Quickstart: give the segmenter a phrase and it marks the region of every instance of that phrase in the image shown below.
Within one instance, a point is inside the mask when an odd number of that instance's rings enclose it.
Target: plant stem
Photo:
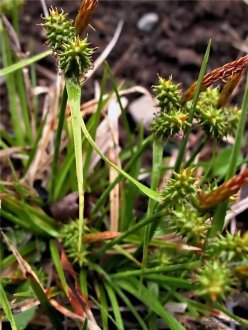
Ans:
[[[210,39],[203,59],[198,79],[195,92],[194,95],[191,109],[189,115],[188,121],[190,125],[186,128],[185,136],[184,137],[180,145],[179,151],[174,170],[178,173],[180,170],[184,156],[186,149],[189,137],[191,130],[196,107],[201,89],[202,80],[203,80],[206,70],[208,60],[211,46],[211,39]]]
[[[192,153],[189,159],[185,162],[184,167],[186,168],[190,166],[193,162],[197,155],[199,154],[206,144],[208,140],[208,139],[209,138],[205,137],[198,146]]]
[[[159,141],[158,139],[154,139],[153,144],[153,161],[151,179],[151,188],[152,190],[156,190],[158,186],[160,178],[162,160],[163,158],[163,142]],[[151,226],[150,224],[145,227],[144,239],[142,267],[143,271],[146,266],[147,260],[148,246],[150,238],[150,232]],[[148,217],[152,215],[154,211],[154,209],[156,205],[156,201],[150,198],[148,204],[147,212],[146,216]]]
[[[73,134],[74,145],[76,165],[76,171],[78,188],[79,198],[79,229],[78,248],[78,252],[81,252],[82,246],[82,238],[84,226],[84,185],[83,170],[82,147],[82,136],[80,124],[82,120],[80,110],[81,92],[81,88],[80,84],[74,83],[72,80],[66,79],[66,87],[68,95],[68,100],[70,105],[71,111],[72,128]]]

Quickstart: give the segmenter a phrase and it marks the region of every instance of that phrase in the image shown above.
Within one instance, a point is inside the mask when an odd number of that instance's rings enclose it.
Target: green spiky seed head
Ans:
[[[181,205],[178,209],[174,210],[171,215],[168,216],[168,223],[171,229],[176,232],[182,235],[186,239],[189,244],[196,245],[201,245],[203,240],[205,239],[210,225],[207,221],[207,216],[202,214],[195,208],[189,205]]]
[[[201,92],[199,96],[198,104],[200,108],[208,108],[209,106],[216,107],[217,107],[218,102],[219,98],[219,87],[214,88],[208,87],[205,91]]]
[[[187,115],[181,111],[172,110],[170,113],[161,112],[156,116],[155,117],[151,124],[151,130],[156,138],[159,139],[167,139],[184,130],[189,124],[187,121]]]
[[[185,169],[181,169],[179,173],[174,172],[173,177],[168,180],[166,186],[162,192],[160,193],[161,197],[161,203],[169,207],[173,207],[179,203],[187,202],[191,204],[196,204],[198,199],[197,195],[199,191],[199,185],[196,178],[193,174],[194,168],[190,167]]]
[[[87,250],[79,251],[78,250],[78,243],[77,245],[79,238],[79,220],[74,220],[64,225],[60,231],[59,236],[61,240],[66,253],[71,261],[80,265],[81,266],[87,263],[87,259],[86,258],[87,254]]]
[[[45,23],[41,25],[45,28],[47,41],[48,44],[56,54],[63,49],[63,44],[66,43],[72,38],[76,36],[75,31],[75,29],[73,25],[73,21],[67,18],[68,14],[64,14],[63,9],[60,13],[57,9],[50,8],[49,12],[50,16],[43,18],[45,21]]]
[[[78,77],[87,72],[92,65],[91,58],[93,51],[92,49],[88,47],[89,45],[86,38],[82,40],[78,37],[74,37],[72,40],[68,40],[66,44],[64,42],[62,50],[59,54],[59,65],[61,69],[65,76],[70,77]]]
[[[159,81],[158,85],[154,86],[153,87],[154,92],[156,97],[158,101],[158,106],[160,107],[161,111],[167,113],[172,110],[175,109],[179,109],[180,107],[180,99],[181,91],[179,87],[179,85],[175,84],[172,80],[172,75],[168,80],[164,79],[161,77],[159,77]]]
[[[246,259],[248,262],[248,234],[241,236],[239,232],[234,235],[231,235],[228,231],[226,235],[226,236],[219,234],[217,237],[210,240],[208,246],[208,252],[211,256],[215,256],[217,255],[223,260],[232,261],[230,260],[237,261],[242,261]]]
[[[204,297],[213,301],[221,300],[225,300],[227,296],[232,292],[232,286],[236,283],[233,277],[231,271],[225,263],[214,260],[216,261],[206,262],[205,263],[199,272],[199,273],[196,277],[198,287],[196,291],[196,295]]]
[[[207,109],[203,110],[199,113],[198,118],[200,122],[200,124],[203,129],[207,134],[208,135],[218,140],[222,140],[224,137],[228,135],[229,131],[229,126],[225,113],[222,109],[218,109],[211,106],[210,105]]]

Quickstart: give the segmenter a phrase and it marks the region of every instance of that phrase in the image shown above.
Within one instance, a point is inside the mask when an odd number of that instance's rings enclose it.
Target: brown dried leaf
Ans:
[[[83,0],[79,9],[78,13],[76,17],[75,23],[75,27],[78,35],[81,35],[87,26],[89,22],[93,12],[96,7],[97,7],[99,0]]]
[[[85,234],[83,239],[84,243],[93,243],[99,241],[116,238],[117,237],[121,234],[120,233],[115,231],[107,231],[103,232],[95,233]]]
[[[206,193],[201,193],[199,196],[199,206],[202,208],[210,208],[217,204],[218,204],[226,200],[232,195],[238,192],[239,189],[244,185],[248,183],[248,169],[247,169],[240,173],[241,174],[236,175],[228,181],[221,185],[220,187],[213,191],[209,193],[205,194]]]

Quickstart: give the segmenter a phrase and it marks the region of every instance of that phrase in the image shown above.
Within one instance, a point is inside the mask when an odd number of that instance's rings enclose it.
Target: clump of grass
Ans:
[[[47,43],[56,59],[59,71],[65,79],[65,88],[62,95],[57,131],[50,131],[52,141],[55,135],[55,145],[51,151],[48,147],[42,150],[46,135],[48,112],[33,132],[35,143],[17,127],[16,104],[10,102],[13,127],[13,137],[4,134],[1,144],[11,173],[8,180],[1,182],[3,227],[3,238],[1,254],[2,283],[0,288],[3,299],[3,322],[10,322],[13,329],[31,327],[34,311],[38,318],[42,312],[38,304],[44,308],[46,316],[54,329],[62,329],[62,314],[72,320],[68,328],[89,329],[156,329],[158,321],[173,330],[185,329],[179,310],[175,313],[169,308],[171,302],[187,304],[183,319],[194,318],[198,321],[207,315],[215,318],[217,309],[242,325],[247,327],[247,321],[230,312],[224,304],[239,292],[241,296],[247,285],[247,233],[236,232],[232,234],[223,228],[226,210],[231,204],[231,197],[248,182],[248,170],[236,174],[240,169],[236,156],[240,150],[248,106],[248,85],[245,90],[242,107],[228,105],[229,95],[248,66],[247,56],[228,64],[205,75],[210,46],[209,42],[197,82],[184,93],[171,77],[167,78],[159,76],[157,84],[153,88],[155,101],[159,109],[151,125],[151,136],[145,140],[140,129],[137,146],[131,145],[137,136],[130,130],[121,101],[120,88],[116,84],[109,65],[105,69],[97,111],[85,122],[80,111],[84,75],[92,65],[92,50],[87,39],[80,37],[98,1],[84,0],[74,24],[62,10],[52,9],[43,26],[47,33]],[[129,142],[120,152],[118,160],[109,159],[99,148],[94,140],[100,120],[100,114],[114,97],[122,110],[123,125],[129,137]],[[218,145],[230,135],[235,139],[231,159],[223,176],[215,175],[196,160],[205,145],[210,142]],[[51,178],[41,176],[46,187],[48,199],[38,195],[30,178],[37,158],[50,152],[48,167],[52,169]],[[5,58],[3,73],[7,78],[8,92],[20,97],[12,86],[17,71],[39,58],[12,63],[7,32],[4,27]],[[111,208],[108,199],[110,193],[121,180],[121,206],[129,216],[118,210],[113,214],[121,219],[118,231],[110,231]],[[171,139],[176,139],[179,135],[183,136],[176,162],[169,177],[164,167],[163,149]],[[147,187],[137,180],[141,171],[141,157],[151,143],[152,147],[151,185]],[[198,133],[201,139],[188,158],[185,157],[192,128]],[[74,206],[70,193],[75,190],[79,193],[78,218],[67,211]],[[22,158],[21,169],[17,167],[11,156],[14,147]],[[94,149],[104,162],[89,170],[91,161],[95,156]],[[146,211],[140,217],[136,200],[142,198]],[[210,86],[223,78],[229,79],[223,89]],[[109,166],[120,174],[113,181],[109,180]],[[27,127],[31,126],[32,116],[26,116],[24,111]],[[72,114],[64,116],[68,100]],[[62,205],[62,210],[55,215],[51,210]],[[106,91],[107,79],[112,85],[112,90]],[[215,160],[214,155],[207,164],[213,166]],[[54,204],[57,195],[65,199]],[[128,161],[123,169],[118,165]],[[20,268],[16,273],[16,259]],[[65,213],[70,215],[65,220]],[[61,153],[62,140],[64,148]]]

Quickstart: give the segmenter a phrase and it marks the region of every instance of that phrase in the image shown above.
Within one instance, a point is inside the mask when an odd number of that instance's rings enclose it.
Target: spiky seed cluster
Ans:
[[[157,139],[165,139],[174,135],[186,128],[189,124],[187,121],[187,115],[180,111],[174,110],[169,113],[169,114],[162,112],[154,118],[153,122],[151,124],[151,129]]]
[[[181,92],[178,85],[174,84],[171,77],[167,80],[166,80],[159,76],[159,84],[153,87],[160,111],[155,117],[151,125],[151,129],[154,135],[158,139],[165,139],[170,137],[182,131],[189,125],[187,121],[188,116],[182,110],[180,104],[180,96]]]
[[[47,44],[50,46],[54,53],[59,54],[57,53],[63,50],[63,46],[64,42],[65,44],[75,36],[75,30],[73,26],[73,21],[67,18],[68,14],[63,12],[63,9],[60,13],[57,9],[50,8],[49,11],[50,16],[44,18],[45,22],[45,23],[41,25],[45,28],[46,32]]]
[[[181,169],[179,173],[174,172],[173,177],[168,180],[165,189],[161,193],[161,199],[162,203],[169,207],[173,207],[179,204],[185,203],[194,204],[197,202],[197,194],[199,190],[199,185],[197,182],[197,180],[193,174],[194,168],[190,167],[185,169]]]
[[[211,240],[208,245],[208,252],[210,256],[218,255],[222,260],[231,261],[231,260],[236,261],[241,261],[245,259],[248,261],[248,235],[247,233],[241,237],[240,232],[239,232],[234,235],[229,234],[228,232],[226,236],[221,235],[221,234],[217,237]]]
[[[87,46],[89,46],[87,39],[82,40],[76,35],[76,31],[73,25],[73,21],[68,19],[66,14],[62,11],[60,12],[56,9],[50,8],[50,17],[44,18],[45,22],[42,26],[46,29],[47,34],[46,35],[48,44],[51,48],[54,54],[58,60],[59,67],[63,73],[66,77],[78,79],[90,68],[91,64],[91,57],[93,50]]]
[[[181,205],[179,209],[172,211],[172,214],[168,218],[168,222],[171,227],[174,231],[179,233],[186,238],[187,242],[192,245],[202,245],[202,242],[206,236],[208,230],[210,225],[207,221],[207,216],[202,214],[195,208],[189,205]]]
[[[158,101],[158,105],[162,112],[168,113],[171,110],[180,108],[180,98],[181,90],[179,89],[179,85],[175,84],[172,80],[172,76],[170,76],[168,80],[166,80],[159,76],[159,84],[153,87],[154,92],[156,97]]]
[[[86,257],[87,255],[87,251],[78,251],[78,245],[77,245],[79,237],[79,220],[76,221],[74,220],[69,223],[64,225],[60,231],[60,238],[62,241],[65,251],[72,262],[75,263],[79,264],[81,266],[87,263]]]
[[[214,260],[216,261],[206,262],[200,270],[197,276],[196,275],[196,279],[198,286],[196,293],[197,295],[202,296],[209,299],[209,297],[212,301],[221,300],[225,300],[227,296],[232,292],[232,286],[236,283],[233,277],[231,271],[225,263]]]
[[[240,110],[236,107],[217,108],[220,93],[218,88],[210,88],[210,87],[200,94],[198,103],[196,109],[196,118],[206,134],[217,140],[221,140],[228,135],[234,135],[238,124],[240,114]]]
[[[91,65],[91,61],[92,49],[88,47],[89,45],[86,38],[82,40],[78,37],[74,37],[72,40],[63,45],[63,51],[59,52],[60,67],[67,77],[79,76],[88,69]]]

